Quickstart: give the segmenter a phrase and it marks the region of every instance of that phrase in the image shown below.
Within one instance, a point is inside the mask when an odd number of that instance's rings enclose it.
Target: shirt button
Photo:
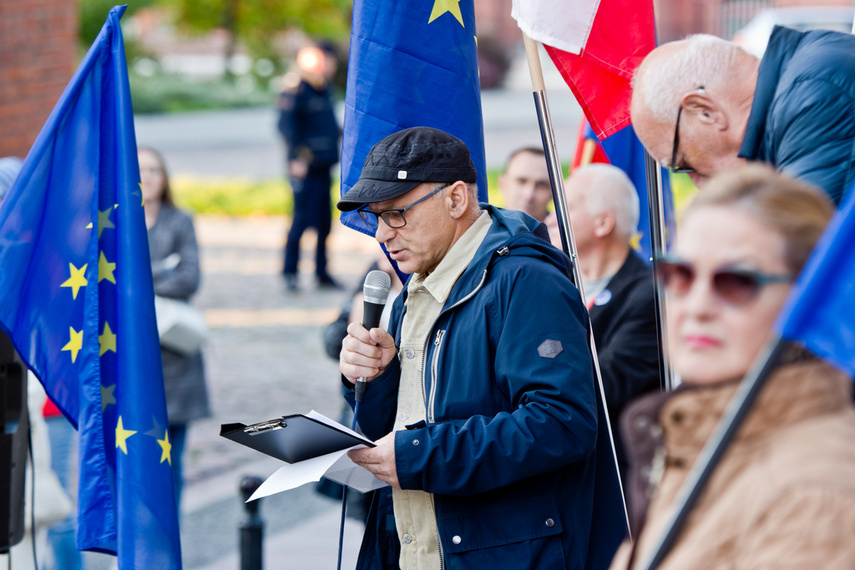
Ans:
[[[421,442],[417,439],[414,439],[412,443],[413,443],[414,446],[418,446],[420,443]]]
[[[548,518],[545,522],[546,526],[550,528],[554,527],[554,521],[552,518]]]
[[[405,534],[402,538],[404,543],[409,544],[413,542],[413,537],[409,534]]]
[[[412,349],[407,349],[406,352],[406,357],[409,359],[413,359],[415,356],[415,351]]]
[[[462,540],[462,539],[459,535],[455,535],[454,537],[453,535],[452,542],[456,545],[457,545],[461,544]]]

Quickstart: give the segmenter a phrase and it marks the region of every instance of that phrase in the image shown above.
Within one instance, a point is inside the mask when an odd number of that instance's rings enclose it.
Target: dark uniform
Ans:
[[[340,131],[334,113],[330,87],[328,84],[319,89],[305,80],[295,81],[281,93],[279,103],[280,113],[278,127],[288,146],[287,160],[302,159],[308,166],[308,173],[304,179],[290,177],[294,198],[294,212],[292,224],[287,237],[283,274],[294,283],[296,278],[299,258],[299,242],[304,231],[310,227],[316,228],[318,235],[316,254],[316,274],[321,285],[334,285],[326,270],[326,239],[330,231],[332,218],[330,192],[331,185],[330,168],[339,161],[339,141]]]

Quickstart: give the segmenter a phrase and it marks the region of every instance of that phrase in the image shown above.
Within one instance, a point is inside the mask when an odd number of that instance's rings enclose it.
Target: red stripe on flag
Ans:
[[[576,97],[595,133],[601,140],[623,128],[631,123],[629,110],[631,95],[630,82],[634,71],[645,57],[655,46],[655,26],[652,1],[648,0],[601,0],[588,40],[580,55],[571,54],[549,46],[545,47],[550,56]]]

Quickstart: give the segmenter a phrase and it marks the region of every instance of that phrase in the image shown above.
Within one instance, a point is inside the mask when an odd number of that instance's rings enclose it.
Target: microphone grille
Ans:
[[[370,302],[381,303],[385,303],[391,288],[391,278],[386,272],[379,270],[372,270],[366,277],[364,283],[363,292],[364,298]]]

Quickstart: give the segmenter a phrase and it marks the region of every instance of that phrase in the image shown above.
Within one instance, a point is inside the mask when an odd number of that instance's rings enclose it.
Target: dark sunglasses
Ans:
[[[717,297],[728,304],[737,305],[743,304],[754,298],[765,285],[773,283],[788,283],[794,280],[793,276],[781,274],[768,274],[745,269],[729,268],[720,268],[713,272],[712,279],[712,288]],[[673,260],[664,259],[657,262],[655,267],[658,279],[666,289],[677,295],[684,295],[689,292],[695,280],[696,274],[695,268],[689,263]]]
[[[403,208],[385,210],[381,212],[374,212],[368,208],[368,205],[361,207],[357,211],[364,223],[370,228],[377,229],[379,225],[379,220],[381,217],[388,227],[397,229],[406,226],[406,219],[403,213],[454,183],[448,183],[437,188],[426,195]]]

